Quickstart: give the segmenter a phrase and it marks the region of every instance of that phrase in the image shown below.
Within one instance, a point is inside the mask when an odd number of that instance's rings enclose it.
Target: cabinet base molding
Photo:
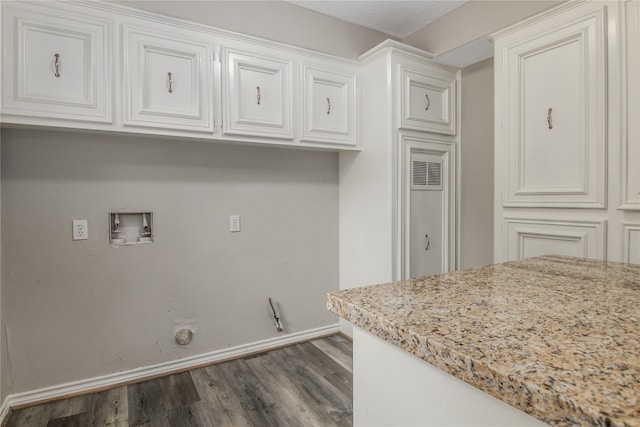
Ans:
[[[640,264],[640,222],[626,222],[622,224],[622,240],[623,244],[622,253],[622,261],[629,263]]]
[[[606,242],[607,220],[590,221],[576,220],[549,220],[514,218],[505,218],[504,222],[506,255],[508,260],[516,260],[550,254],[592,258],[601,260],[606,259]]]

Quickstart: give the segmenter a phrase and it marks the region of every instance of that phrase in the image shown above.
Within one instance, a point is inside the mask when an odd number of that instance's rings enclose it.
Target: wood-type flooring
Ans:
[[[147,427],[234,426],[352,426],[352,343],[342,335],[333,335],[240,359],[234,360],[133,384],[121,386],[104,391],[46,403],[12,411],[6,424],[7,427],[34,427],[143,426]]]

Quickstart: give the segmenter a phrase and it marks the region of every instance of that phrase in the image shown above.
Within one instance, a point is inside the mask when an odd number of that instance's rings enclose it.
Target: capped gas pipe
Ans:
[[[276,323],[276,327],[278,332],[282,332],[283,330],[283,326],[277,313],[274,307],[271,297],[269,297],[268,300]]]

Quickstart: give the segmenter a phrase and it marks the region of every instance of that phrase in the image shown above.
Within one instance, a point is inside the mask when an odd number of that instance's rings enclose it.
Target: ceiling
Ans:
[[[422,0],[416,1],[394,0],[375,0],[371,1],[357,0],[284,0],[296,5],[355,24],[376,30],[397,38],[402,39],[406,37],[463,4],[468,0]]]

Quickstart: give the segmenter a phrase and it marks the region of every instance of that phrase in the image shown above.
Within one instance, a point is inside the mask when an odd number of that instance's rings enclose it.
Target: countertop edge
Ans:
[[[577,423],[582,424],[605,425],[601,415],[587,411],[575,402],[563,396],[540,387],[527,384],[517,378],[512,378],[497,371],[485,362],[462,355],[444,344],[401,327],[397,324],[339,298],[334,293],[328,293],[327,306],[329,311],[365,330],[469,384],[506,403],[542,421],[557,425]],[[534,402],[547,402],[551,400],[558,402],[550,413],[548,404],[543,408],[537,408]],[[571,411],[563,411],[559,408],[571,408]],[[414,349],[427,350],[418,352]]]

